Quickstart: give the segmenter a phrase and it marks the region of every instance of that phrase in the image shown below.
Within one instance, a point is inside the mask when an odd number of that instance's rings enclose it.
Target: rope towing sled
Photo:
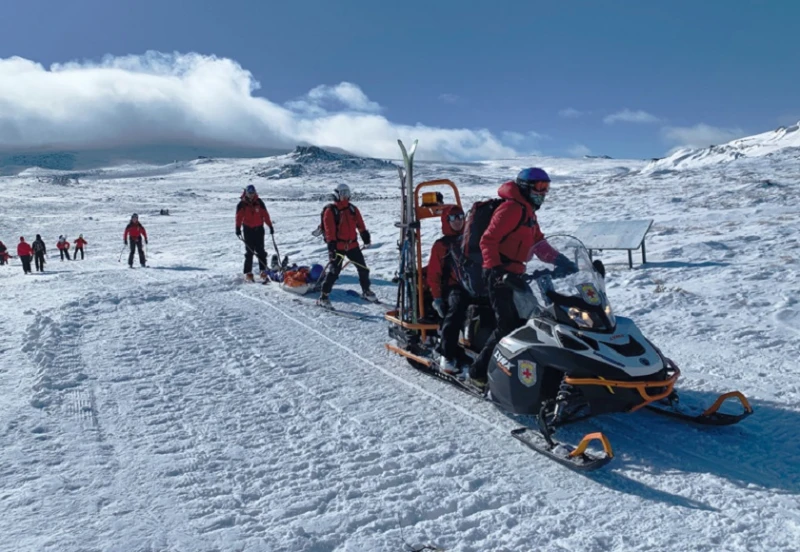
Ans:
[[[499,341],[492,354],[486,388],[475,386],[465,374],[452,375],[439,371],[440,321],[432,307],[432,299],[424,278],[422,221],[439,217],[452,206],[462,207],[458,186],[447,178],[413,184],[413,162],[417,141],[408,149],[398,140],[405,166],[399,170],[402,200],[401,219],[395,226],[400,230],[397,293],[394,308],[385,314],[390,339],[385,348],[404,357],[414,369],[452,385],[471,396],[491,402],[522,425],[510,434],[528,447],[574,470],[589,471],[609,463],[615,455],[609,440],[602,432],[590,432],[573,445],[556,439],[557,428],[603,414],[645,410],[695,424],[721,426],[735,424],[754,412],[747,398],[739,390],[723,394],[705,411],[682,406],[675,387],[681,373],[677,365],[648,340],[631,319],[614,315],[604,286],[605,269],[600,261],[593,261],[579,239],[566,235],[551,235],[546,241],[575,264],[576,270],[566,275],[534,257],[528,262],[526,275],[504,279],[503,284],[512,287],[517,314],[525,324]],[[459,343],[460,362],[469,363],[478,355],[495,327],[495,316],[487,297],[471,297]],[[738,402],[737,413],[722,412],[723,403]]]

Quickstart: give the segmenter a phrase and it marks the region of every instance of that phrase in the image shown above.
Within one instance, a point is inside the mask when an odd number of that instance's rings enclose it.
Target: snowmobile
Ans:
[[[675,384],[681,373],[677,365],[648,340],[631,319],[614,315],[604,284],[605,268],[600,260],[593,260],[578,238],[562,235],[548,237],[548,243],[575,263],[568,272],[538,260],[534,255],[524,275],[506,275],[503,283],[513,289],[516,311],[525,324],[501,340],[496,347],[489,367],[487,390],[478,389],[465,377],[439,372],[438,323],[426,297],[422,267],[421,221],[441,214],[450,204],[461,205],[458,189],[450,179],[427,181],[413,186],[413,150],[408,155],[401,143],[406,167],[401,182],[404,200],[401,228],[399,280],[396,307],[386,314],[391,341],[386,348],[405,357],[414,368],[454,385],[476,397],[489,400],[508,415],[525,423],[510,434],[532,449],[574,470],[598,469],[612,460],[613,452],[608,438],[600,432],[586,434],[575,446],[559,442],[554,435],[558,427],[601,414],[646,410],[691,422],[708,425],[731,425],[754,412],[745,396],[737,391],[722,394],[707,410],[695,414],[679,405]],[[477,299],[470,306],[460,341],[466,360],[476,357],[494,328],[494,315],[487,299]],[[719,411],[727,399],[739,400],[743,410],[735,415]],[[432,187],[450,189],[454,203],[445,204],[443,193],[424,191]],[[600,444],[601,452],[588,449],[593,442]]]

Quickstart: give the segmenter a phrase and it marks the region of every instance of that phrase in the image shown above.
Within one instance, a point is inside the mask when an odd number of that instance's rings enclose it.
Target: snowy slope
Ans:
[[[515,424],[501,413],[415,371],[383,348],[387,333],[381,307],[355,302],[344,290],[358,288],[355,273],[346,270],[331,298],[342,308],[371,316],[365,323],[334,316],[273,287],[241,284],[242,247],[233,234],[234,209],[243,185],[254,183],[272,211],[280,253],[302,263],[322,260],[326,247],[311,237],[327,192],[343,178],[352,185],[376,246],[366,253],[377,295],[391,303],[396,256],[397,172],[391,165],[276,179],[258,176],[264,166],[297,160],[209,160],[158,167],[131,166],[90,172],[66,184],[54,184],[36,170],[0,179],[0,238],[13,250],[19,235],[43,234],[51,251],[45,275],[24,276],[17,260],[0,270],[3,303],[0,336],[0,551],[401,551],[433,544],[447,551],[665,550],[738,551],[795,550],[800,539],[800,450],[795,433],[800,424],[800,280],[800,202],[795,163],[753,158],[729,167],[645,175],[641,161],[517,159],[471,164],[420,164],[418,178],[451,177],[468,201],[492,195],[499,184],[526,164],[539,163],[554,174],[553,190],[539,217],[546,233],[568,232],[584,221],[649,217],[656,220],[648,239],[648,265],[629,270],[624,252],[606,253],[609,294],[617,312],[633,317],[648,336],[683,368],[682,400],[706,404],[719,393],[737,388],[749,396],[757,412],[735,428],[698,428],[643,414],[605,416],[566,431],[567,437],[598,429],[608,434],[617,455],[612,464],[587,476],[577,475],[520,446],[507,435]],[[149,231],[151,268],[131,270],[120,259],[123,227],[134,210]],[[61,263],[54,254],[57,235],[87,238],[87,260]]]
[[[783,158],[790,162],[793,158],[795,164],[800,157],[800,121],[796,124],[788,127],[780,127],[774,130],[735,140],[722,145],[714,145],[704,148],[696,149],[686,148],[676,151],[667,157],[650,162],[643,170],[647,173],[668,170],[702,169],[707,166],[725,164],[743,158],[752,158],[778,156],[783,163]]]

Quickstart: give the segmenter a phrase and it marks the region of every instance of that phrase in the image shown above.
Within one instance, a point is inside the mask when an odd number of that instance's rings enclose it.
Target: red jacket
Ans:
[[[533,208],[524,198],[515,183],[511,181],[500,186],[498,193],[500,198],[506,199],[495,211],[487,229],[481,238],[480,244],[483,260],[483,268],[488,269],[501,266],[510,272],[520,274],[525,272],[526,264],[535,254],[545,262],[553,262],[559,253],[546,242],[544,235],[540,229]]]
[[[333,204],[339,212],[339,221],[337,225],[333,208],[325,208],[322,221],[326,244],[336,240],[336,246],[337,250],[350,250],[358,247],[358,232],[364,232],[366,228],[359,210],[347,200],[343,200]]]
[[[264,224],[271,228],[272,224],[268,211],[263,201],[255,193],[252,199],[248,199],[244,193],[243,193],[236,209],[236,228],[238,229],[243,225],[250,228],[256,228],[260,227]]]
[[[453,230],[447,218],[451,211],[456,206],[452,206],[443,210],[441,217],[443,237],[439,239],[433,244],[427,269],[426,281],[434,299],[442,298],[443,290],[444,287],[458,286],[458,281],[455,276],[452,265],[448,269],[446,274],[443,273],[447,262],[447,257],[450,252],[451,247],[457,246],[457,238],[461,233]]]
[[[75,245],[76,249],[79,248],[81,248],[88,243],[85,239],[81,238],[79,238],[75,240]]]
[[[138,222],[130,222],[126,227],[124,233],[123,238],[126,242],[129,236],[132,240],[137,240],[141,237],[144,237],[145,241],[147,238],[147,234],[145,228]]]
[[[65,240],[66,241],[58,241],[57,244],[57,248],[60,250],[67,250],[71,247],[69,242]]]
[[[21,241],[17,247],[17,252],[19,257],[28,256],[32,256],[33,252],[31,247],[27,242]]]

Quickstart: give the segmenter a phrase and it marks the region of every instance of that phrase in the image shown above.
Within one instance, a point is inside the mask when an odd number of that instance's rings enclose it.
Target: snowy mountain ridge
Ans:
[[[341,153],[335,152],[315,146],[297,146],[295,150],[289,154],[270,158],[266,165],[253,169],[256,175],[265,178],[276,180],[307,176],[315,176],[336,173],[345,173],[359,169],[382,170],[395,166],[391,162],[379,159],[362,157],[343,152]]]
[[[712,165],[729,163],[742,158],[748,158],[770,156],[777,154],[786,155],[790,157],[800,158],[800,121],[796,124],[786,127],[781,126],[774,130],[734,140],[722,145],[714,145],[704,148],[697,149],[685,148],[677,151],[667,157],[650,162],[643,170],[644,174],[667,170],[675,170],[694,169]]]

